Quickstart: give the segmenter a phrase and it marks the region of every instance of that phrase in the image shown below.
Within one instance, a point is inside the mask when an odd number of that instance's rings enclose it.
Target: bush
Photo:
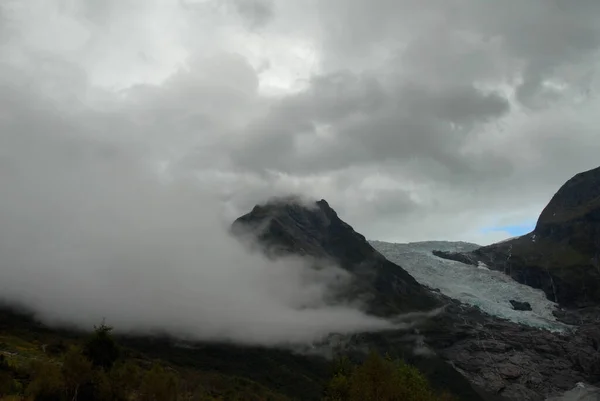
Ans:
[[[155,364],[150,371],[146,372],[142,382],[141,393],[143,396],[144,400],[151,401],[175,401],[177,398],[177,378],[172,374],[165,371],[160,365]]]
[[[106,393],[106,397],[111,400],[119,401],[128,399],[129,395],[138,391],[141,385],[142,373],[139,367],[131,361],[126,361],[128,362],[115,364],[112,369],[105,375],[105,383],[103,393]]]
[[[416,368],[401,361],[395,361],[389,358],[383,358],[379,355],[372,352],[363,364],[356,366],[351,366],[347,360],[343,360],[337,364],[337,369],[327,386],[324,401],[439,401],[443,399],[448,400],[447,395],[439,396],[435,394],[427,380]]]
[[[39,361],[34,361],[31,366],[31,370],[33,379],[26,388],[26,395],[37,401],[62,401],[64,398],[64,388],[60,366],[52,363]]]
[[[78,398],[79,390],[81,386],[91,381],[93,372],[91,362],[83,356],[79,348],[71,347],[64,357],[62,367],[63,380],[66,390],[69,395],[71,400],[76,401]]]

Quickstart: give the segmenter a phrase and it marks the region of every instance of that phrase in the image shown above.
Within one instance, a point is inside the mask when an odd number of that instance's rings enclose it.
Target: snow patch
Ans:
[[[480,261],[479,260],[477,267],[477,268],[485,270],[490,270],[488,266],[484,263]]]

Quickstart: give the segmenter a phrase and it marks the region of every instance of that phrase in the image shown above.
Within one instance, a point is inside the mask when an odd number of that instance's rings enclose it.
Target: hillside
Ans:
[[[151,337],[131,336],[121,334],[114,337],[121,349],[119,361],[135,366],[141,375],[148,374],[154,364],[174,375],[178,383],[178,392],[181,397],[192,396],[199,400],[241,399],[248,400],[318,400],[329,375],[329,363],[324,360],[304,357],[276,350],[237,347],[219,344],[187,344],[165,337]],[[16,392],[26,393],[27,388],[38,376],[37,369],[31,364],[60,365],[70,347],[83,347],[90,337],[90,333],[71,329],[52,328],[39,323],[33,314],[24,310],[2,305],[0,309],[0,353],[13,369],[12,377],[17,385]],[[0,400],[7,389],[0,387]],[[3,373],[0,368],[0,380]],[[110,397],[106,400],[118,400]]]
[[[447,393],[434,390],[422,374],[402,361],[389,359],[372,352],[367,358],[327,360],[321,357],[307,357],[290,351],[262,348],[238,347],[231,344],[187,343],[167,338],[113,335],[111,327],[101,324],[91,333],[46,327],[38,323],[25,311],[3,306],[0,310],[0,401],[184,401],[288,401],[299,400],[354,401],[369,399],[388,401],[400,399],[408,401],[458,401]]]

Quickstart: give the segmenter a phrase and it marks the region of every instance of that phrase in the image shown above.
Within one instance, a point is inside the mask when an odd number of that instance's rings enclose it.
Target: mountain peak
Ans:
[[[389,261],[371,246],[364,236],[356,232],[350,225],[343,221],[324,199],[317,201],[307,201],[297,197],[273,198],[262,205],[255,206],[252,211],[236,220],[232,227],[234,235],[251,234],[266,250],[270,256],[279,256],[288,254],[301,255],[332,261],[353,275],[361,293],[367,294],[370,299],[370,312],[380,315],[387,315],[410,310],[425,310],[439,305],[437,300],[411,276],[402,268]]]

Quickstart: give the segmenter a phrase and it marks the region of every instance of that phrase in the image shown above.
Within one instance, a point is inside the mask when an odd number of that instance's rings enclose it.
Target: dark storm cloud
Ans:
[[[353,165],[378,163],[392,160],[401,161],[416,157],[431,158],[442,162],[450,169],[460,166],[463,157],[459,152],[464,141],[468,140],[472,130],[507,113],[510,108],[507,100],[498,93],[485,93],[471,86],[446,88],[440,91],[426,86],[393,82],[382,82],[375,76],[341,73],[315,78],[306,91],[283,100],[251,130],[259,133],[238,144],[237,158],[243,165],[257,169],[276,169],[289,172],[300,171],[311,172],[346,168]],[[305,151],[299,141],[304,141],[308,147]]]

